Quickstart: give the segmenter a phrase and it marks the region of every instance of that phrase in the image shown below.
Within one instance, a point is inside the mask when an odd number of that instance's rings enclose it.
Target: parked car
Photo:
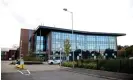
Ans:
[[[133,59],[133,57],[129,57],[129,59]]]
[[[52,64],[50,65],[55,64],[61,64],[59,63],[63,61],[62,60],[54,59],[50,59],[52,60],[48,60],[48,64]]]

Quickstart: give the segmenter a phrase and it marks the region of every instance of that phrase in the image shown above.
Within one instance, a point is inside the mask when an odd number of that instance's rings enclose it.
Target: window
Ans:
[[[40,40],[40,36],[37,36],[37,40]]]
[[[71,46],[72,50],[75,50],[76,49],[76,45],[78,49],[95,50],[97,49],[98,51],[99,49],[104,50],[110,47],[111,49],[115,49],[116,47],[116,37],[112,36],[100,36],[90,35],[74,34],[73,35],[70,33],[56,32],[52,32],[52,50],[57,50],[61,47],[64,48],[64,41],[67,39],[71,40],[70,41]]]

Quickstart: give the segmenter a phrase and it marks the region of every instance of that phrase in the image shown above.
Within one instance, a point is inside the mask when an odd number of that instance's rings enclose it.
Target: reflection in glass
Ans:
[[[77,46],[77,49],[87,50],[91,51],[96,50],[98,51],[100,49],[103,51],[108,48],[116,50],[116,37],[114,36],[100,36],[90,35],[74,34],[73,35],[70,33],[56,32],[52,32],[52,51],[57,50],[61,47],[64,48],[64,41],[67,39],[71,40],[70,41],[72,51],[73,50],[75,50]]]

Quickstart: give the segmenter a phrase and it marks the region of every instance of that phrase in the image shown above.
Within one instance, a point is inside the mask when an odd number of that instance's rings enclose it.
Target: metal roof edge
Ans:
[[[101,32],[95,32],[83,31],[77,30],[73,30],[74,34],[75,33],[87,34],[98,35],[98,34],[101,35],[107,35],[120,36],[125,36],[127,34],[123,33],[115,33]],[[39,25],[37,28],[37,30],[40,28],[45,28],[53,30],[66,31],[71,32],[72,30],[70,29],[59,28],[55,27],[43,26]]]

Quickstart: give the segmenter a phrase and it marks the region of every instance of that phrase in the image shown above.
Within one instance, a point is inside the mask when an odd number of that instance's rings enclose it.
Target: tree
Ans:
[[[128,47],[127,46],[125,50],[126,50],[127,57],[128,56],[133,56],[133,45],[132,45]]]
[[[91,54],[90,55],[90,51],[86,50],[87,51],[82,51],[83,55],[83,59],[87,59],[90,58]]]
[[[26,56],[30,56],[35,57],[35,55],[32,51],[32,50],[31,48],[28,52],[28,55]]]
[[[119,57],[123,57],[123,58],[127,56],[126,53],[126,51],[124,47],[122,48],[121,49],[117,51],[117,56]]]
[[[121,50],[123,47],[124,46],[118,45],[117,48],[119,50]]]
[[[93,51],[90,53],[96,55],[94,56],[99,56],[101,54],[97,51]]]
[[[32,54],[32,50],[30,49],[28,52],[29,56],[30,55]]]
[[[104,54],[105,55],[106,53],[106,56],[107,54],[106,59],[113,58],[115,57],[111,54],[114,54],[116,57],[116,51],[115,53],[114,49],[107,48],[109,49],[105,49]]]
[[[69,61],[69,55],[71,48],[70,50],[71,45],[70,44],[70,40],[68,39],[67,38],[64,42],[64,51],[66,55],[68,58],[67,58]]]
[[[86,50],[86,56],[85,54],[86,57],[84,58],[88,58],[86,59],[91,58],[91,56],[92,56],[90,51],[88,50]]]
[[[126,45],[124,46],[120,48],[120,47],[119,45],[117,55],[120,57],[128,57],[133,56],[133,45],[130,46]]]

